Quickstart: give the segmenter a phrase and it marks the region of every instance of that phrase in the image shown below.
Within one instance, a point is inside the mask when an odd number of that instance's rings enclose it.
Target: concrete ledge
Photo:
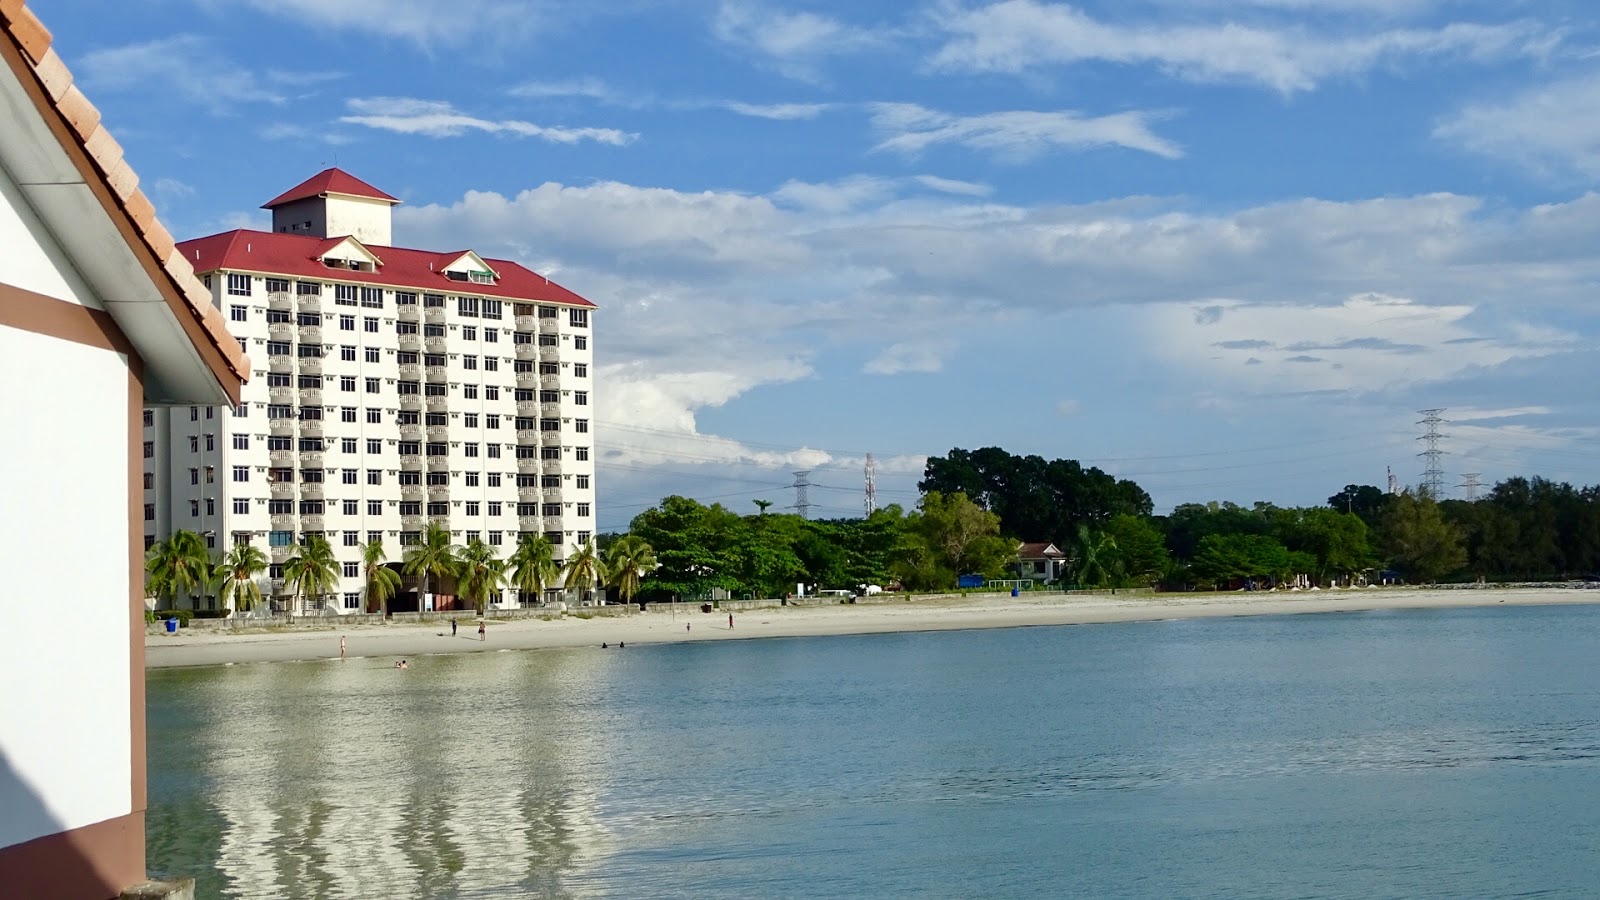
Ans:
[[[149,881],[125,889],[120,896],[120,900],[195,900],[195,880],[191,878],[166,881]]]

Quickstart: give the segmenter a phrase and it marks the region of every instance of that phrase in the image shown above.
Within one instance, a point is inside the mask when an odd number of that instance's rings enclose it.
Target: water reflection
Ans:
[[[235,898],[332,898],[502,896],[574,896],[570,883],[609,847],[606,831],[596,823],[610,740],[606,717],[591,714],[603,706],[604,685],[580,653],[551,652],[424,657],[402,672],[389,659],[243,666],[151,673],[151,794],[149,858],[153,870],[199,875],[201,895]]]

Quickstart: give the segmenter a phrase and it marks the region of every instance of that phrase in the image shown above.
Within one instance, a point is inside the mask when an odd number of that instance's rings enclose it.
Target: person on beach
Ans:
[[[734,616],[730,612],[728,619],[728,626],[731,631],[734,627]]]
[[[339,640],[340,654],[340,659],[346,659],[346,638],[342,635]]]
[[[454,638],[457,634],[458,623],[456,619],[452,617],[451,624],[451,634]]]
[[[484,621],[480,620],[478,631],[480,640],[481,642],[486,640],[486,625]]]
[[[602,642],[602,649],[608,649],[608,645],[606,642]]]
[[[686,623],[686,633],[692,630],[692,623]]]
[[[408,669],[408,664],[407,660],[403,659],[398,662],[394,665],[398,669]]]

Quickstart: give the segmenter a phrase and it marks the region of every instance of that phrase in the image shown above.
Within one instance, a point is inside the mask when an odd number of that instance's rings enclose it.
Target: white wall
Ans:
[[[67,260],[66,254],[51,239],[39,237],[48,233],[9,178],[0,176],[0,247],[4,257],[0,259],[0,280],[14,286],[82,305],[99,308],[99,304]]]
[[[0,441],[0,470],[13,474],[6,499],[6,526],[0,546],[0,571],[7,573],[0,601],[0,725],[0,754],[12,772],[47,809],[56,826],[43,828],[37,816],[25,816],[0,782],[0,847],[131,813],[128,461],[127,453],[128,377],[125,359],[118,354],[0,326],[0,384],[10,386],[0,404],[7,415],[9,440]],[[8,264],[0,280],[15,281]]]

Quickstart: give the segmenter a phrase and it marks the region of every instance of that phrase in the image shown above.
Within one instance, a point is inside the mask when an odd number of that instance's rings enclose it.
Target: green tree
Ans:
[[[1125,585],[1149,586],[1160,580],[1169,568],[1170,558],[1161,533],[1149,519],[1122,513],[1109,520],[1104,533],[1113,540],[1116,548],[1117,568]]]
[[[1000,537],[998,515],[983,509],[960,493],[948,496],[931,490],[921,498],[918,512],[906,519],[905,528],[891,553],[891,570],[906,587],[914,589],[948,588],[954,586],[957,575],[967,573],[999,578],[1015,555],[1015,543]]]
[[[333,549],[325,537],[319,534],[311,534],[306,537],[304,543],[296,549],[294,555],[284,564],[284,575],[292,595],[296,598],[298,614],[303,614],[303,600],[321,598],[336,588],[340,577],[340,568]]]
[[[1072,545],[1071,559],[1074,583],[1086,587],[1101,587],[1114,584],[1118,574],[1116,567],[1117,561],[1116,552],[1118,548],[1114,538],[1104,532],[1094,533],[1086,523],[1079,523],[1076,538]]]
[[[519,591],[520,599],[526,602],[528,594],[533,596],[533,602],[542,603],[545,590],[553,585],[560,575],[560,569],[554,558],[554,548],[542,534],[525,533],[520,536],[516,549],[508,560],[510,585]]]
[[[764,516],[769,508],[774,505],[773,501],[761,499],[756,499],[752,501],[758,508],[758,514]]]
[[[651,547],[641,539],[631,534],[619,539],[608,548],[604,561],[605,579],[616,588],[618,596],[623,604],[629,604],[638,592],[642,576],[656,567],[656,561]]]
[[[1467,559],[1460,531],[1444,519],[1436,502],[1429,497],[1417,495],[1408,490],[1394,499],[1386,512],[1383,525],[1386,541],[1385,550],[1394,565],[1411,581],[1431,583],[1466,566]]]
[[[455,578],[459,550],[450,543],[450,532],[439,522],[431,520],[426,527],[419,542],[406,549],[402,570],[406,575],[422,576],[422,591],[418,599],[418,609],[422,610],[424,599],[430,590],[434,578]]]
[[[1392,499],[1392,495],[1374,485],[1346,485],[1342,491],[1328,498],[1328,507],[1336,511],[1355,515],[1367,525],[1369,529],[1377,527]]]
[[[499,559],[493,548],[477,538],[472,538],[460,553],[456,563],[457,578],[462,592],[473,604],[479,615],[483,615],[489,596],[498,593],[505,581],[505,562]]]
[[[590,542],[574,546],[573,552],[568,558],[563,569],[563,582],[566,588],[577,592],[581,601],[585,593],[603,585],[604,568]]]
[[[955,448],[945,457],[929,457],[919,490],[946,495],[964,494],[981,508],[997,514],[1003,532],[1031,541],[1049,540],[1064,545],[1074,536],[1078,523],[1101,529],[1115,514],[1148,516],[1153,508],[1149,495],[1133,481],[1120,480],[1094,467],[1086,469],[1076,460],[1046,460],[1038,456],[1015,456],[1000,448],[989,447],[971,451]]]
[[[1292,568],[1290,553],[1279,541],[1269,535],[1241,534],[1210,534],[1201,539],[1199,547],[1191,563],[1192,570],[1202,581],[1218,587],[1238,579],[1255,578],[1280,578],[1289,573]]]
[[[1334,573],[1354,574],[1375,564],[1375,558],[1370,548],[1367,526],[1358,516],[1328,507],[1279,510],[1274,518],[1274,534],[1289,550],[1307,553],[1311,558],[1309,566],[1296,567],[1296,571],[1313,576],[1318,583],[1326,582]]]
[[[268,559],[262,551],[248,543],[234,545],[216,566],[213,572],[213,583],[217,588],[219,600],[225,608],[231,608],[247,613],[262,601],[262,595],[256,578],[268,568]]]
[[[388,613],[388,602],[395,596],[400,586],[400,576],[386,565],[386,555],[381,538],[375,538],[363,546],[362,555],[362,566],[365,583],[366,607],[370,613],[376,607],[387,619]]]
[[[147,587],[155,596],[167,598],[169,608],[175,608],[179,596],[187,597],[210,580],[212,568],[209,553],[201,536],[193,531],[179,529],[166,540],[158,542],[151,547],[146,556]]]

